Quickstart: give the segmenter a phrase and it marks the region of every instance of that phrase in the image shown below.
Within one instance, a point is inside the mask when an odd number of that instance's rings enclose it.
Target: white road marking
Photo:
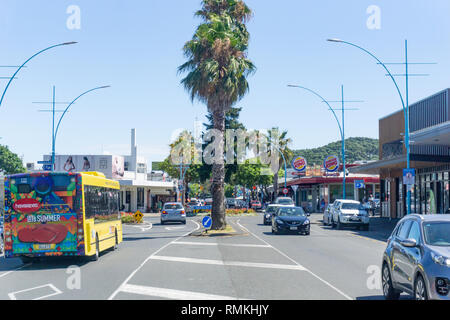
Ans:
[[[160,297],[169,299],[184,300],[237,300],[237,298],[225,296],[215,295],[208,294],[195,292],[175,290],[171,289],[159,288],[127,284],[122,287],[122,292],[137,294],[156,297]]]
[[[29,264],[31,263],[23,265],[22,266],[10,271],[6,272],[2,274],[0,274],[0,278],[1,278],[11,273],[21,269],[32,264]]]
[[[130,274],[125,280],[113,293],[108,299],[108,300],[112,300],[125,286],[130,279],[148,262],[151,258],[170,245],[174,242],[188,235],[192,232],[197,230],[200,229],[200,226],[196,221],[192,220],[187,220],[196,224],[197,228],[192,231],[190,231],[178,238],[168,243],[156,251],[144,260],[139,267]]]
[[[178,241],[171,244],[174,245],[190,245],[209,246],[220,246],[239,247],[259,248],[272,248],[268,245],[246,244],[235,244],[215,243],[210,243],[190,242],[186,242]]]
[[[127,226],[141,229],[142,232],[148,231],[152,229],[153,228],[153,224],[151,223],[147,223],[143,225],[125,225]]]
[[[296,264],[297,265],[274,264],[235,261],[212,260],[206,259],[187,258],[181,257],[157,256],[152,256],[150,260],[168,261],[173,262],[192,263],[196,264],[219,265],[226,266],[249,267],[260,268],[279,269],[305,271],[306,269],[300,265]]]
[[[42,296],[32,299],[33,300],[40,300],[53,296],[57,295],[62,294],[62,291],[61,291],[52,284],[48,284],[44,285],[22,290],[11,293],[8,294],[11,300],[17,300],[16,294],[27,292],[35,290],[46,287],[50,287],[54,292],[50,294]]]
[[[166,227],[165,229],[169,231],[177,230],[181,230],[186,228],[184,226],[182,227]]]
[[[291,261],[299,266],[301,266],[298,262],[288,256],[284,253],[278,249],[274,247],[264,240],[259,237],[253,233],[248,229],[240,224],[240,220],[238,220],[237,223],[240,227],[244,229],[258,239],[263,242],[270,246],[276,251]],[[321,278],[308,269],[304,268],[306,272],[310,273],[313,276],[324,283],[331,288],[349,300],[354,300],[354,299],[347,295],[337,288],[325,280]]]

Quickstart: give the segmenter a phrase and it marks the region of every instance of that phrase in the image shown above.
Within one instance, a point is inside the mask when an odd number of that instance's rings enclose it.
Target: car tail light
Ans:
[[[166,211],[162,211],[162,214],[167,214],[167,212]]]
[[[182,209],[181,214],[184,215],[185,213],[184,209],[183,211]]]

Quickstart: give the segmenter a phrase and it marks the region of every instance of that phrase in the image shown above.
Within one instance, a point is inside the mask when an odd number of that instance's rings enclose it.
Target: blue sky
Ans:
[[[136,128],[140,153],[152,162],[165,158],[172,133],[179,128],[192,129],[196,117],[203,122],[206,108],[198,103],[192,104],[180,83],[182,76],[177,74],[177,67],[184,62],[182,45],[191,38],[199,20],[192,15],[200,6],[200,0],[146,1],[89,0],[53,1],[1,0],[0,5],[0,65],[18,65],[35,52],[53,44],[69,41],[79,41],[77,45],[58,48],[36,58],[21,72],[8,91],[0,112],[0,143],[8,145],[27,162],[41,160],[43,154],[51,151],[51,115],[37,111],[50,107],[31,103],[37,101],[50,101],[54,84],[58,101],[69,101],[84,91],[100,85],[112,85],[110,89],[99,91],[84,97],[75,105],[62,124],[57,143],[57,154],[74,154],[129,153],[130,128]],[[401,108],[395,88],[380,66],[357,49],[327,42],[326,38],[341,38],[361,45],[372,51],[385,62],[401,62],[404,58],[404,40],[408,38],[410,62],[437,62],[437,65],[411,66],[411,73],[430,73],[429,77],[412,78],[410,84],[410,101],[414,102],[449,87],[450,53],[450,2],[446,0],[423,1],[415,0],[348,0],[344,1],[246,0],[255,13],[248,27],[252,37],[248,55],[257,66],[257,73],[250,78],[250,93],[237,105],[243,107],[241,119],[247,128],[262,129],[277,126],[288,131],[293,140],[292,148],[307,148],[320,146],[339,139],[337,126],[331,114],[317,98],[301,90],[287,88],[287,84],[299,84],[317,91],[327,99],[336,100],[340,98],[340,86],[344,85],[346,99],[365,101],[354,106],[359,111],[349,111],[346,118],[346,136],[378,137],[378,119]],[[65,12],[70,5],[78,5],[81,11],[81,30],[69,30],[65,24],[70,15]],[[381,30],[370,30],[366,24],[369,15],[366,11],[370,5],[377,5],[381,11]],[[0,76],[11,76],[12,69],[0,68]],[[402,66],[392,66],[393,73],[403,73]],[[404,90],[404,78],[399,78],[399,83]],[[0,91],[7,84],[0,80]]]

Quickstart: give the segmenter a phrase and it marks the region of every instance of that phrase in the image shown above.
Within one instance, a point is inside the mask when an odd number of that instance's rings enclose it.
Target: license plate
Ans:
[[[38,244],[33,246],[35,250],[53,250],[55,247],[55,245],[53,244]]]
[[[359,218],[353,218],[355,217],[349,219],[352,221],[361,221],[361,219]]]
[[[294,231],[298,230],[298,227],[290,227],[290,230]]]

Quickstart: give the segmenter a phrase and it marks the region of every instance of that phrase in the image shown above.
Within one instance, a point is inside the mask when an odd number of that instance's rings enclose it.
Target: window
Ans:
[[[409,234],[408,239],[412,239],[416,240],[417,244],[418,243],[422,242],[420,240],[421,237],[420,234],[420,226],[418,222],[414,221],[412,224]]]
[[[30,185],[28,184],[19,184],[17,187],[18,193],[21,194],[27,194],[31,192],[32,190]]]
[[[95,219],[95,223],[98,223],[116,220],[120,219],[119,214],[119,190],[93,186],[85,186],[85,213],[87,219]]]
[[[412,221],[410,220],[408,220],[404,222],[400,228],[397,234],[400,240],[406,240],[408,236],[409,230],[412,223]]]
[[[138,188],[137,191],[137,206],[139,207],[143,207],[144,205],[144,188]]]
[[[103,158],[99,160],[99,168],[102,169],[107,169],[107,159]]]

